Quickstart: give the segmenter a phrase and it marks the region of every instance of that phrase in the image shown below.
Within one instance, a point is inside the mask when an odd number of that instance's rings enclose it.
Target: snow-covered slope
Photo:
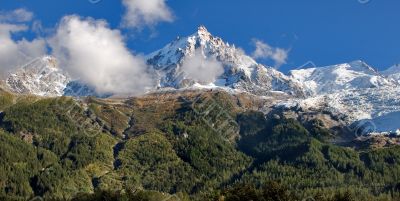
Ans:
[[[338,91],[354,89],[364,89],[381,87],[388,86],[396,86],[396,83],[392,80],[385,77],[380,74],[374,69],[365,63],[361,61],[355,61],[353,62],[336,65],[324,67],[314,68],[295,70],[290,71],[290,76],[294,79],[302,83],[304,89],[308,91],[313,95],[330,94]]]
[[[354,61],[354,62],[324,67],[295,70],[290,72],[290,76],[303,84],[303,88],[311,94],[308,98],[288,101],[287,105],[300,104],[304,109],[317,108],[327,110],[339,116],[346,116],[349,125],[356,125],[355,131],[359,132],[361,127],[364,134],[368,132],[393,132],[400,128],[400,112],[400,102],[397,97],[400,97],[400,86],[394,77],[400,72],[398,67],[393,67],[383,73],[379,73],[367,64],[361,61]]]
[[[6,81],[6,83],[10,89],[14,92],[18,93],[31,94],[42,96],[59,96],[63,95],[66,85],[70,82],[70,78],[57,66],[57,62],[55,58],[50,56],[44,56],[36,59],[19,69],[14,73],[10,75]]]
[[[381,72],[381,74],[385,76],[390,79],[391,79],[400,84],[400,64],[397,64],[393,66],[384,71]]]
[[[270,67],[266,67],[258,63],[250,57],[245,54],[242,50],[235,47],[224,42],[221,38],[212,36],[204,26],[200,26],[195,34],[185,37],[177,39],[163,48],[147,56],[149,64],[154,68],[158,75],[159,80],[158,87],[162,88],[166,87],[181,88],[194,86],[201,87],[206,85],[210,86],[226,87],[249,92],[254,94],[261,95],[265,94],[270,91],[281,91],[293,95],[302,96],[304,95],[299,83],[291,79],[282,73]],[[182,67],[184,61],[194,56],[199,51],[204,57],[204,59],[214,58],[223,64],[224,68],[224,73],[213,83],[198,83],[186,75]]]
[[[388,87],[384,87],[360,89],[343,90],[328,94],[314,96],[305,99],[289,100],[288,102],[280,104],[291,106],[298,104],[304,109],[308,110],[309,109],[313,110],[318,109],[328,111],[337,116],[346,117],[346,122],[353,127],[355,134],[366,134],[369,132],[375,132],[379,133],[384,132],[393,132],[400,128],[400,102],[398,98],[400,95],[400,87]]]

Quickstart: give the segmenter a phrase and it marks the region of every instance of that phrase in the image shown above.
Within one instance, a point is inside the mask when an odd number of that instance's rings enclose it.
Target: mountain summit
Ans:
[[[27,93],[42,96],[59,96],[63,95],[63,92],[70,80],[69,76],[58,67],[56,58],[49,56],[45,56],[43,57],[35,59],[18,70],[14,73],[10,75],[6,81],[6,83],[13,92],[20,93]]]
[[[200,87],[215,86],[239,90],[249,92],[258,95],[264,95],[271,91],[280,91],[291,95],[300,96],[304,96],[303,92],[299,83],[291,79],[287,76],[271,67],[267,67],[257,63],[255,60],[245,54],[243,50],[224,42],[221,38],[213,36],[204,26],[200,26],[197,32],[187,37],[178,38],[174,41],[168,44],[163,48],[154,52],[147,56],[149,65],[153,66],[157,73],[159,82],[158,83],[159,88],[171,87],[176,89],[195,86]],[[216,81],[212,83],[198,83],[186,75],[182,67],[185,61],[195,56],[199,53],[205,60],[210,59],[214,59],[220,63],[224,69],[223,73],[217,77]]]

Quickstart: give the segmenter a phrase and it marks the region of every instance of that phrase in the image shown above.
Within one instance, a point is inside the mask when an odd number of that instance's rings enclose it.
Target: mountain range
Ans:
[[[157,82],[151,91],[195,89],[211,89],[218,88],[234,93],[247,93],[261,97],[271,97],[272,94],[286,97],[276,105],[288,109],[299,107],[305,110],[326,110],[338,116],[345,116],[346,122],[349,126],[354,125],[357,129],[361,129],[363,134],[380,134],[399,133],[400,125],[396,124],[400,119],[400,69],[400,65],[396,65],[381,73],[361,60],[331,66],[292,70],[287,75],[274,68],[258,63],[239,48],[224,42],[221,38],[213,36],[204,26],[200,26],[195,34],[185,37],[179,37],[162,48],[146,56],[147,63]],[[76,80],[72,78],[62,69],[57,65],[57,58],[50,56],[46,56],[35,59],[11,74],[5,81],[7,88],[14,93],[29,94],[48,97],[61,96],[87,96],[110,97],[114,94],[100,94],[91,86],[84,84],[86,80]],[[223,71],[217,74],[216,78],[211,81],[206,82],[195,79],[186,73],[184,68],[185,62],[196,56],[198,53],[203,59],[215,61],[222,65]]]

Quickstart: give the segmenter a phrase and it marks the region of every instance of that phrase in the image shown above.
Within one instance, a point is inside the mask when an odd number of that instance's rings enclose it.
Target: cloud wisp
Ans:
[[[28,22],[32,20],[34,16],[34,14],[30,11],[27,10],[23,8],[21,8],[11,11],[0,11],[0,22],[10,22],[15,23]]]
[[[141,28],[145,26],[153,26],[160,22],[172,22],[174,18],[172,12],[166,3],[166,0],[121,0],[126,9],[126,11],[123,17],[122,26],[128,28]]]
[[[114,30],[109,27],[106,21],[89,18],[83,18],[74,15],[64,17],[58,27],[55,35],[49,39],[49,43],[55,57],[59,59],[61,66],[67,70],[74,78],[79,78],[95,88],[98,93],[109,93],[131,95],[140,94],[153,85],[153,81],[149,73],[147,73],[147,65],[142,57],[133,55],[126,46],[119,30]]]
[[[266,43],[262,41],[257,39],[253,39],[253,43],[255,47],[256,48],[252,54],[253,59],[269,59],[275,62],[275,67],[279,67],[287,62],[289,50],[288,50],[281,48],[273,47]]]
[[[216,58],[206,58],[203,54],[201,50],[197,50],[194,55],[185,60],[182,65],[181,70],[183,71],[186,78],[192,79],[202,84],[208,84],[213,82],[220,76],[224,73],[224,71],[223,64],[215,59]]]

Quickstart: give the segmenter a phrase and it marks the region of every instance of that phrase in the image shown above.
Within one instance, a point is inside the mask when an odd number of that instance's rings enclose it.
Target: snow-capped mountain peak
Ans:
[[[45,55],[47,56],[44,56],[41,58],[42,62],[46,63],[49,68],[59,69],[58,68],[57,59],[54,57],[49,55]]]
[[[99,94],[91,87],[78,80],[72,80],[70,76],[58,66],[57,58],[47,55],[35,59],[20,68],[13,73],[9,75],[6,81],[6,87],[15,93],[26,94],[31,94],[40,96],[53,97],[66,95],[67,96],[92,96],[106,97],[110,94]]]
[[[184,61],[192,57],[199,51],[204,57],[204,59],[215,59],[224,66],[224,73],[218,77],[216,82],[207,84],[207,86],[223,87],[232,89],[241,90],[260,95],[272,91],[280,91],[295,95],[304,95],[298,83],[293,81],[288,77],[275,69],[258,64],[254,59],[246,55],[244,51],[232,45],[225,43],[221,38],[213,36],[204,26],[200,26],[195,33],[186,37],[180,37],[163,48],[147,56],[148,62],[155,70],[159,77],[158,87],[161,88],[167,87],[178,88],[190,87],[194,86],[205,87],[203,83],[199,83],[187,76],[182,68]]]
[[[69,76],[58,67],[56,58],[47,55],[42,57],[37,58],[25,65],[14,73],[10,75],[6,81],[7,86],[13,91],[17,93],[26,93],[43,96],[59,96],[63,95],[63,91],[66,86],[70,80]]]
[[[157,69],[180,63],[186,56],[194,56],[195,50],[201,48],[205,54],[213,52],[227,50],[229,46],[224,43],[221,38],[215,37],[203,26],[200,26],[196,32],[186,37],[178,37],[178,38],[161,49],[154,52],[148,55],[147,57],[149,64],[150,64]],[[235,51],[233,47],[230,51]],[[255,61],[252,62],[255,63]]]
[[[202,25],[198,27],[197,36],[198,34],[199,38],[205,39],[209,39],[212,35],[211,34],[204,25]]]

